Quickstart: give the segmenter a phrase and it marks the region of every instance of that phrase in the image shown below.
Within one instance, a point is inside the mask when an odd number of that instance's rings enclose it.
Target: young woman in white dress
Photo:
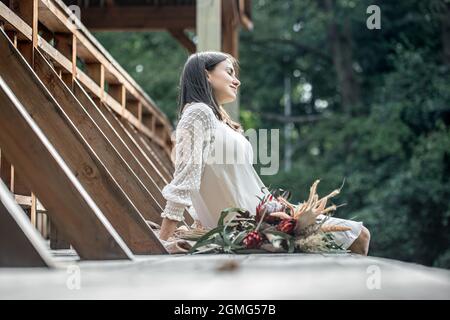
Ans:
[[[191,214],[202,226],[211,228],[216,226],[221,210],[230,207],[238,207],[250,210],[255,208],[259,201],[258,196],[263,196],[268,191],[253,167],[253,147],[243,134],[240,124],[232,120],[221,105],[235,101],[240,82],[236,76],[237,61],[229,54],[208,51],[194,54],[189,57],[183,69],[180,81],[179,106],[179,119],[175,134],[175,171],[172,181],[162,189],[162,193],[167,202],[164,211],[160,214],[163,218],[159,238],[165,240],[172,236],[179,222],[184,220],[183,211],[188,207]],[[367,255],[369,246],[370,234],[361,222],[330,217],[325,224],[337,224],[352,227],[349,231],[332,233],[337,243],[355,253]]]

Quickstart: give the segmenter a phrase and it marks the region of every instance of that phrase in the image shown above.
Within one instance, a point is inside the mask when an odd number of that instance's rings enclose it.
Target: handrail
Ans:
[[[38,2],[37,9],[37,23],[30,25],[23,20],[18,14],[0,1],[0,22],[5,30],[14,32],[18,40],[33,41],[33,32],[37,33],[37,47],[47,55],[55,66],[61,69],[64,74],[69,74],[75,79],[79,80],[91,95],[108,106],[163,149],[169,156],[172,148],[172,142],[170,136],[173,129],[171,124],[166,115],[157,108],[156,104],[93,36],[79,21],[72,23],[73,16],[65,4],[59,0],[33,0]],[[50,41],[57,36],[67,37],[72,52],[66,52],[56,45],[54,41]],[[76,65],[78,59],[93,67],[94,72],[85,72]],[[111,87],[119,88],[117,92],[107,89],[106,83]]]

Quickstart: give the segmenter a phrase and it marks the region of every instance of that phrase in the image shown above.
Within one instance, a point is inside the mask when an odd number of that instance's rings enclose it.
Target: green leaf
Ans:
[[[288,247],[288,253],[293,253],[295,249],[295,240],[296,239],[292,238],[288,240],[287,239]]]
[[[198,248],[204,246],[203,242],[204,243],[205,242],[213,235],[220,232],[222,230],[218,227],[211,230],[207,233],[198,239],[194,246],[192,247],[190,251],[191,253],[195,251]]]
[[[235,207],[229,207],[231,208],[227,208],[221,211],[221,213],[220,217],[218,221],[218,227],[223,227],[225,217],[230,213],[233,212],[238,212],[243,209]]]

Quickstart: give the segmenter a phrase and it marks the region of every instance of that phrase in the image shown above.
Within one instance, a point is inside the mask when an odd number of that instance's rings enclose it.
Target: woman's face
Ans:
[[[218,104],[220,105],[232,102],[236,99],[237,95],[237,90],[240,85],[240,81],[236,77],[234,68],[232,62],[228,59],[227,59],[219,63],[218,63],[212,71],[207,71],[208,80],[212,86],[214,95]]]

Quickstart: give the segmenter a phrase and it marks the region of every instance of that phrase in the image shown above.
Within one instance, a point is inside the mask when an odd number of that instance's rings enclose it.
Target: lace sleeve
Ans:
[[[175,171],[172,181],[163,188],[162,192],[163,196],[167,201],[166,206],[160,217],[180,221],[184,220],[183,213],[185,207],[192,205],[190,193],[191,190],[199,190],[202,175],[205,163],[209,154],[214,138],[214,132],[216,124],[215,120],[215,116],[211,108],[204,104],[198,103],[190,106],[184,111],[176,129],[175,158]]]

